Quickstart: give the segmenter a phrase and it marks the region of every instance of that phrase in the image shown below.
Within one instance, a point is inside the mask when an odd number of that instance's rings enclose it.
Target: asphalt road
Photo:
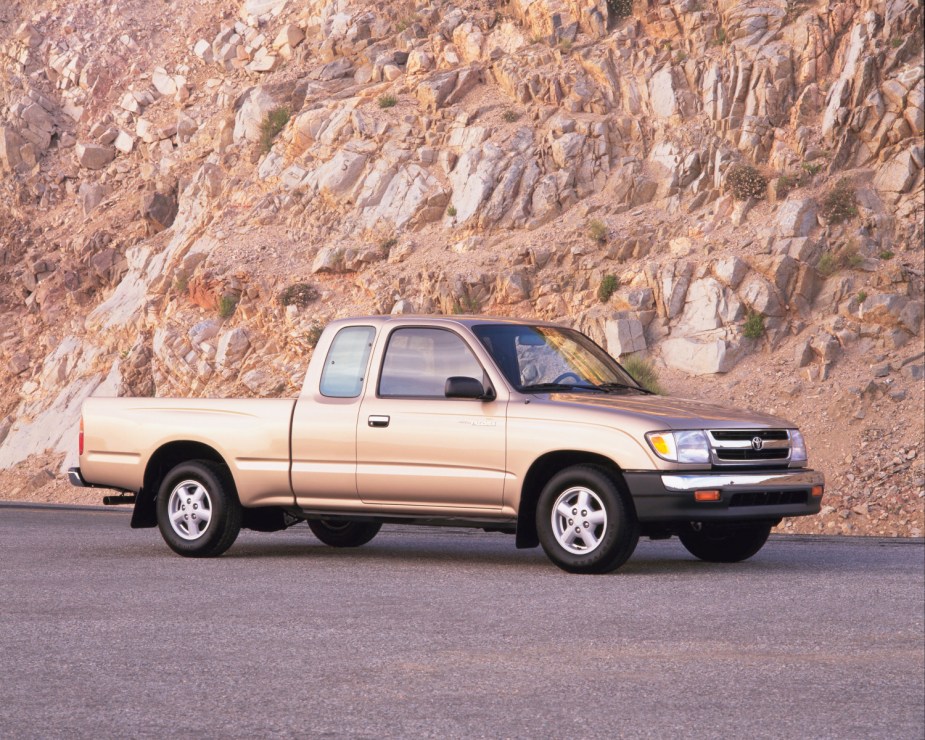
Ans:
[[[224,557],[204,562],[173,556],[155,530],[131,531],[124,512],[1,506],[0,511],[0,738],[246,737],[355,738],[409,737],[460,738],[764,737],[915,738],[925,737],[924,544],[905,541],[776,537],[754,559],[738,565],[712,565],[693,560],[677,541],[642,543],[626,567],[608,576],[570,576],[550,565],[540,550],[516,551],[512,537],[464,530],[387,527],[371,544],[354,551],[335,551],[318,543],[303,524],[282,534],[245,533]]]

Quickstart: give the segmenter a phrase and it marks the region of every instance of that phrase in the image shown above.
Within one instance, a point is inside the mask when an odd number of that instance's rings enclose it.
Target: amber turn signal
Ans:
[[[818,485],[812,487],[811,492],[813,497],[821,497],[823,494],[823,486]]]
[[[701,491],[695,491],[694,496],[696,502],[714,502],[720,500],[721,495],[719,490],[703,490]]]

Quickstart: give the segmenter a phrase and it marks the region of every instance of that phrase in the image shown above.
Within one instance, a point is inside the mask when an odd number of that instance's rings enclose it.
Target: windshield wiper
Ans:
[[[608,391],[604,388],[599,386],[583,384],[553,383],[540,383],[522,386],[519,391],[527,393],[546,392],[568,392],[576,390],[604,392]]]
[[[653,392],[640,386],[633,385],[616,382],[609,382],[600,384],[594,387],[603,390],[622,390],[624,389],[638,391],[645,394],[654,395]]]

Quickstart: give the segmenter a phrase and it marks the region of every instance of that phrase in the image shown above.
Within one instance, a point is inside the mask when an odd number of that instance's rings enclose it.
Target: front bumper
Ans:
[[[638,519],[642,523],[658,522],[775,520],[779,518],[817,514],[821,509],[822,494],[814,495],[813,490],[824,486],[824,476],[820,471],[801,470],[669,473],[664,471],[652,472],[625,472],[624,476],[633,499]],[[719,498],[715,501],[697,501],[694,494],[699,491],[719,491]]]

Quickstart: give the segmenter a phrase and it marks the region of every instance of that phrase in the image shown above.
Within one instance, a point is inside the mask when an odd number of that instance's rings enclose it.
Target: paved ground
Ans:
[[[569,576],[550,565],[540,551],[516,551],[511,537],[466,531],[390,527],[364,549],[337,552],[319,544],[303,526],[282,534],[245,533],[224,558],[208,561],[183,560],[169,552],[156,530],[131,531],[126,512],[0,507],[0,737],[462,737],[761,737],[922,738],[925,733],[924,545],[908,541],[775,538],[751,562],[711,566],[691,559],[677,541],[641,543],[633,559],[616,574],[598,577]]]

